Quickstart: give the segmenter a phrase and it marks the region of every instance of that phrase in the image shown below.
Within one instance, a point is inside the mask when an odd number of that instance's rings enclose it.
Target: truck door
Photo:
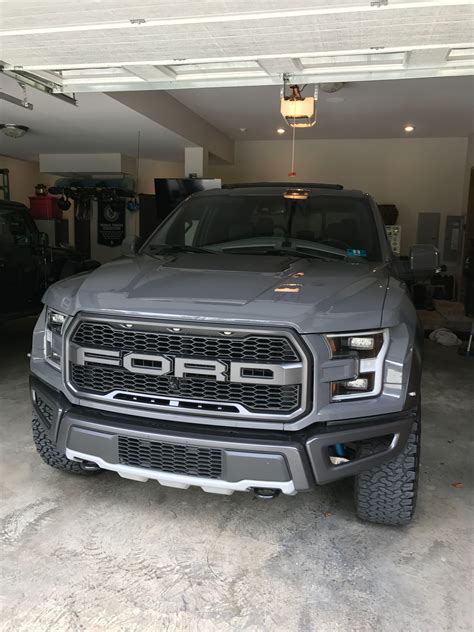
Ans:
[[[38,300],[39,282],[39,263],[36,251],[37,245],[36,235],[30,224],[31,220],[27,213],[20,208],[14,208],[2,207],[0,213],[0,313],[8,313],[16,311],[34,304]]]

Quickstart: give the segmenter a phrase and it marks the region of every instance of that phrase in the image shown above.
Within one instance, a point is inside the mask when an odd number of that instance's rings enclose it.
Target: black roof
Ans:
[[[24,210],[28,211],[28,208],[22,203],[12,201],[2,200],[0,198],[0,209],[4,209],[6,208],[20,210]]]
[[[349,197],[364,197],[367,195],[358,190],[344,190],[342,186],[338,185],[317,185],[310,183],[284,183],[280,182],[276,183],[266,182],[268,183],[256,183],[225,185],[220,189],[209,189],[193,194],[192,197],[199,196],[231,196],[235,195],[244,196],[261,196],[282,195],[290,189],[296,189],[300,188],[310,191],[310,195],[317,195]]]
[[[293,189],[297,188],[310,189],[316,188],[342,190],[343,186],[339,184],[323,183],[293,182],[266,182],[244,183],[225,184],[221,187],[224,189],[245,188],[255,188],[260,187],[264,188],[273,187],[283,187],[287,189]]]

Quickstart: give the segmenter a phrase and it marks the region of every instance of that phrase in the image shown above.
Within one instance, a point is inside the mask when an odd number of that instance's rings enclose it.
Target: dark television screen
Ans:
[[[221,179],[189,178],[175,179],[155,178],[155,189],[157,209],[157,218],[159,223],[165,219],[176,206],[190,195],[200,191],[212,189],[221,188]]]

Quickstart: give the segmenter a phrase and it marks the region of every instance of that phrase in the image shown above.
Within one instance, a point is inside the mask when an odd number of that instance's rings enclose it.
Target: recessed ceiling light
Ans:
[[[409,124],[405,126],[404,129],[405,132],[410,133],[414,131],[415,129],[415,127],[413,125]]]
[[[277,128],[276,131],[277,134],[282,135],[287,132],[286,131],[284,128],[280,127],[281,128]]]
[[[243,127],[239,128],[239,130],[242,134],[243,133],[247,132],[247,128]]]

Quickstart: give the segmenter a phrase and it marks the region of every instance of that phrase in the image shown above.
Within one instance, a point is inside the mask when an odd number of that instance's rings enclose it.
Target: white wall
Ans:
[[[154,178],[180,178],[184,177],[184,154],[183,156],[183,162],[170,162],[145,159],[140,159],[137,190],[141,193],[155,194],[154,182]]]
[[[10,197],[11,201],[17,201],[29,206],[29,197],[35,195],[35,185],[41,183],[49,186],[53,184],[55,177],[45,174],[40,173],[39,167],[39,163],[35,161],[28,161],[11,158],[0,154],[0,168],[4,168],[9,169]]]
[[[355,188],[371,193],[378,203],[395,203],[399,210],[399,221],[402,225],[402,254],[407,254],[409,247],[416,239],[417,217],[419,212],[439,212],[443,215],[464,213],[463,190],[466,165],[467,138],[407,138],[403,139],[337,140],[297,140],[295,165],[296,175],[295,181],[340,183],[346,188]],[[252,181],[288,181],[291,156],[291,143],[287,141],[243,141],[236,143],[234,166],[209,166],[210,177],[222,177],[224,182]],[[439,244],[443,244],[444,220],[442,216]],[[296,134],[302,136],[304,132],[300,131]]]

